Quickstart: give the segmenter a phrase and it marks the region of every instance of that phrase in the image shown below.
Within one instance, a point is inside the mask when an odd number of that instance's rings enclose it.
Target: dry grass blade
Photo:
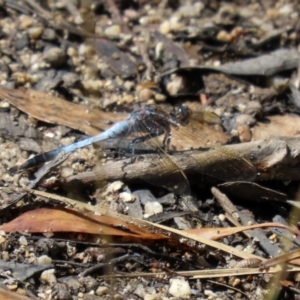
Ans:
[[[252,258],[256,258],[261,259],[263,262],[265,259],[252,254],[240,251],[233,247],[214,241],[186,232],[158,224],[153,223],[142,220],[129,216],[123,215],[113,211],[104,205],[100,206],[94,206],[87,204],[68,198],[52,194],[46,192],[23,188],[16,189],[16,191],[21,192],[25,192],[47,198],[58,202],[74,209],[85,212],[93,212],[93,213],[112,217],[120,220],[126,222],[139,226],[148,230],[154,234],[160,234],[179,240],[183,243],[189,243],[189,241],[194,241],[205,244],[216,249],[224,251],[232,255],[245,259]]]

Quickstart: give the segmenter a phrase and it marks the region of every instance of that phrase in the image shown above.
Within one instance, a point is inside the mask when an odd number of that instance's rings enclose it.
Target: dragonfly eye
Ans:
[[[189,122],[190,112],[189,108],[183,105],[178,105],[174,110],[173,116],[174,115],[176,119],[176,120],[185,125]]]

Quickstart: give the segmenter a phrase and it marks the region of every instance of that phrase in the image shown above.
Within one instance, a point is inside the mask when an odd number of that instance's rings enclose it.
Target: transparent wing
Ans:
[[[134,148],[132,151],[132,145],[127,149],[127,153],[130,153],[130,155],[134,155],[137,160],[137,156],[143,156],[138,154],[139,150],[139,142],[143,144],[143,148],[147,150],[147,158],[150,158],[154,164],[158,167],[159,171],[157,174],[152,174],[150,173],[143,177],[147,182],[156,186],[160,186],[164,187],[173,192],[177,194],[186,195],[190,194],[190,185],[188,180],[185,174],[182,170],[179,165],[177,165],[163,148],[165,146],[163,145],[164,133],[159,136],[150,138],[146,138],[149,133],[146,125],[141,121],[136,123],[133,127],[133,131],[125,138],[132,141],[139,140],[134,146]],[[123,170],[126,172],[126,165]],[[134,163],[134,160],[131,162]]]
[[[206,137],[204,137],[202,129],[204,125],[197,123],[191,118],[190,122],[186,125],[180,126],[177,130],[173,130],[172,135],[171,146],[175,149],[185,150],[202,148],[206,148],[207,150],[203,152],[203,155],[199,156],[199,160],[195,160],[195,170],[220,180],[225,181],[235,181],[240,180],[251,181],[255,179],[257,172],[252,163],[247,159],[237,152],[229,149],[217,143],[211,141]],[[213,131],[211,135],[214,135]]]

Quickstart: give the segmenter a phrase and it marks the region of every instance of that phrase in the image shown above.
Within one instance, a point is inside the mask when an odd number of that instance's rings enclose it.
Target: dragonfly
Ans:
[[[172,139],[182,139],[185,144],[195,145],[199,140],[199,145],[204,145],[208,146],[218,158],[222,158],[219,167],[204,171],[206,174],[222,181],[247,180],[252,181],[256,176],[256,170],[250,161],[238,153],[219,145],[209,145],[209,141],[203,141],[201,135],[189,132],[186,128],[191,119],[191,110],[183,105],[177,106],[172,112],[168,112],[155,105],[147,105],[140,109],[132,112],[127,120],[118,122],[105,131],[99,134],[66,146],[61,147],[44,153],[31,158],[19,167],[13,167],[12,172],[23,170],[37,166],[53,159],[61,152],[69,153],[86,146],[106,140],[113,139],[121,139],[125,138],[130,141],[126,150],[130,155],[134,164],[135,151],[137,144],[146,144],[148,149],[153,149],[154,154],[152,154],[154,163],[159,164],[161,168],[168,171],[169,176],[161,178],[159,173],[153,180],[153,176],[144,179],[155,185],[163,186],[172,191],[178,194],[185,195],[190,194],[190,186],[188,178],[179,165],[175,163],[170,154],[171,143]],[[203,172],[196,160],[195,162],[196,170]],[[160,172],[165,174],[167,172]]]

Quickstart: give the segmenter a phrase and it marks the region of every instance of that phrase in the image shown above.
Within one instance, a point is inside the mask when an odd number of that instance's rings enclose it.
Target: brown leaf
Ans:
[[[165,237],[161,235],[154,235],[146,230],[135,225],[118,220],[112,217],[95,215],[88,213],[85,214],[68,209],[57,208],[55,209],[42,208],[31,211],[25,213],[10,222],[0,226],[0,230],[7,232],[24,231],[32,233],[59,232],[68,232],[85,233],[90,234],[131,237],[135,237],[149,239],[165,239]]]
[[[22,111],[39,120],[50,123],[64,125],[83,132],[89,135],[94,135],[99,133],[99,131],[104,130],[108,128],[107,121],[115,123],[126,118],[125,114],[103,112],[80,105],[75,104],[41,91],[37,91],[29,89],[15,89],[15,90],[0,88],[0,99],[7,101]]]
[[[299,137],[300,131],[299,132],[300,124],[300,120],[299,116],[293,115],[285,115],[281,116],[280,115],[276,116],[272,116],[268,117],[269,123],[257,123],[255,127],[252,130],[252,141],[267,139],[271,136],[280,136]]]

